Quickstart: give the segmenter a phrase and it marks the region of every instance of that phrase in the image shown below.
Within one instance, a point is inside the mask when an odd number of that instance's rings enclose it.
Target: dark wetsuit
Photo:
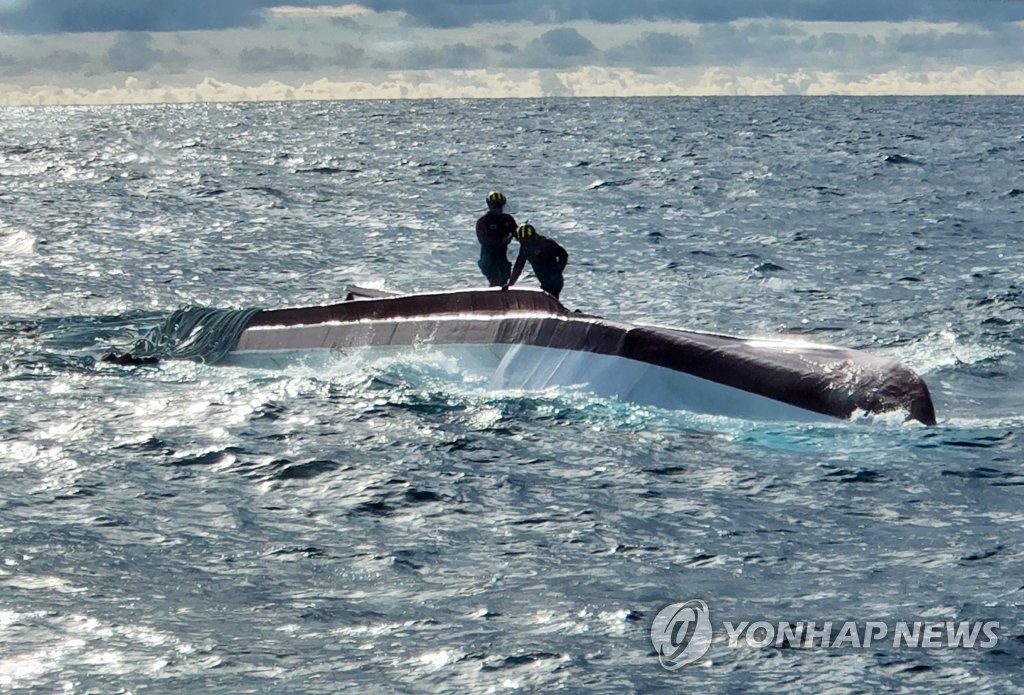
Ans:
[[[480,258],[478,264],[482,272],[489,281],[490,286],[500,286],[505,284],[509,281],[511,265],[507,257],[507,248],[517,228],[517,224],[514,218],[506,213],[489,211],[478,219],[476,225],[476,234],[481,247]]]
[[[524,267],[526,261],[529,261],[534,273],[541,285],[541,289],[558,298],[564,284],[563,271],[567,263],[568,257],[566,250],[553,240],[537,234],[532,240],[520,244],[520,250],[512,270],[510,284],[514,284],[518,279]]]

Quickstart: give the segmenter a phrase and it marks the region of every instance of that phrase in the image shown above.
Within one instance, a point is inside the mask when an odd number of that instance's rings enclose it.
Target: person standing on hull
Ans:
[[[537,233],[532,225],[527,223],[517,228],[515,235],[520,244],[520,249],[511,273],[510,281],[503,287],[506,289],[515,283],[519,278],[527,261],[529,261],[542,289],[558,299],[564,283],[563,272],[568,260],[568,253],[563,247],[553,240]]]
[[[504,207],[507,202],[505,195],[499,191],[493,191],[486,198],[488,211],[477,220],[475,230],[481,248],[478,265],[491,287],[504,286],[509,282],[511,265],[507,256],[508,246],[517,229],[517,224],[513,216],[504,212]]]

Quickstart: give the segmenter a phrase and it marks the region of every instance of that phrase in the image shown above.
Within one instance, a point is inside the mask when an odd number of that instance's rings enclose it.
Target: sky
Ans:
[[[360,2],[283,2],[279,0],[0,0],[0,105],[378,98],[839,94],[1024,94],[1024,0],[514,0],[364,0]]]

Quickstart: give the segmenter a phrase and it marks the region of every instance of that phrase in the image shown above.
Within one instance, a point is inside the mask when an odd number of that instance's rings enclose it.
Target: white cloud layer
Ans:
[[[854,76],[837,71],[800,71],[792,73],[741,72],[722,68],[635,70],[619,68],[586,67],[569,70],[414,70],[391,73],[379,79],[355,80],[334,80],[323,78],[307,82],[290,83],[274,80],[252,85],[225,82],[209,77],[191,86],[166,86],[129,77],[120,85],[96,89],[89,89],[44,85],[22,88],[0,85],[1,102],[7,105],[38,105],[119,103],[128,104],[239,101],[453,98],[492,98],[496,95],[513,98],[564,96],[587,97],[685,96],[856,95],[946,95],[1024,94],[1024,69],[1008,70],[956,68],[948,71],[888,71]]]

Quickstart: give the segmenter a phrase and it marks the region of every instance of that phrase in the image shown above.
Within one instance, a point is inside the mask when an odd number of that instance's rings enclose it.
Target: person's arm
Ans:
[[[484,218],[480,217],[477,221],[475,227],[475,231],[478,241],[481,245],[485,244],[485,236],[486,228],[484,224]]]
[[[568,261],[568,253],[562,246],[553,240],[548,239],[547,250],[546,257],[550,259],[558,268],[559,272],[562,272],[566,266]]]
[[[505,238],[505,242],[506,246],[510,243],[514,237],[516,229],[519,228],[513,216],[507,214],[509,225],[507,228],[507,233]]]
[[[506,285],[506,287],[512,286],[519,278],[524,268],[527,257],[526,249],[525,245],[520,245],[520,249],[513,267],[509,282]]]
[[[559,268],[560,272],[564,270],[567,264],[568,260],[568,253],[564,248],[559,245],[558,247],[559,251]]]

